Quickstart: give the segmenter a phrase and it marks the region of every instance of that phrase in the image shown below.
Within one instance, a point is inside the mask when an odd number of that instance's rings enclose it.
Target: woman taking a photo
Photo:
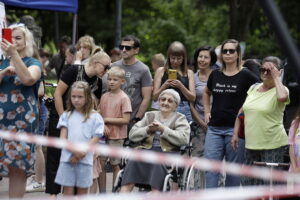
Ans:
[[[221,46],[221,58],[223,67],[219,70],[214,70],[210,75],[206,86],[204,90],[203,98],[205,117],[205,122],[208,123],[208,129],[206,134],[204,152],[204,157],[213,160],[222,161],[225,157],[225,161],[241,163],[243,162],[244,146],[243,140],[240,140],[239,148],[235,150],[232,148],[230,143],[233,133],[233,129],[236,117],[238,112],[245,100],[249,87],[259,80],[247,69],[242,69],[241,62],[242,57],[239,42],[233,39],[230,39],[223,42]],[[206,188],[218,187],[219,173],[210,171],[206,172]],[[240,186],[240,177],[238,176],[226,175],[225,187],[232,186]],[[211,96],[213,97],[211,104]]]
[[[254,161],[259,162],[284,163],[284,156],[288,154],[288,137],[284,128],[283,121],[283,114],[285,107],[289,102],[289,91],[282,83],[280,77],[282,71],[281,68],[281,62],[279,58],[271,56],[264,58],[260,70],[260,76],[263,83],[252,85],[248,92],[248,95],[243,106],[238,113],[244,113],[245,117],[245,164],[252,165]],[[251,177],[243,177],[242,182],[243,185],[259,185],[264,184],[264,180],[249,178]],[[234,135],[232,139],[232,145],[234,149],[238,148],[238,129],[240,122],[237,117],[234,131]]]
[[[22,24],[10,25],[12,32],[12,43],[4,39],[1,43],[1,48],[4,52],[7,58],[0,65],[0,130],[5,130],[18,133],[19,132],[24,132],[36,134],[38,133],[38,90],[42,70],[41,67],[41,63],[33,57],[35,49],[35,45],[32,33]],[[24,194],[27,177],[34,173],[34,169],[35,158],[34,153],[36,145],[23,142],[13,141],[9,141],[0,139],[0,176],[8,176],[9,180],[9,198],[22,198]]]
[[[194,76],[193,71],[188,69],[187,64],[187,57],[186,50],[184,46],[181,42],[175,41],[169,47],[167,53],[167,61],[164,67],[161,67],[157,69],[155,74],[154,81],[153,95],[153,99],[156,100],[162,91],[166,89],[173,89],[179,93],[182,102],[178,106],[177,111],[185,115],[188,121],[192,121],[192,118],[190,110],[189,103],[195,101],[195,89]],[[176,77],[172,80],[168,75],[169,70],[175,70]]]

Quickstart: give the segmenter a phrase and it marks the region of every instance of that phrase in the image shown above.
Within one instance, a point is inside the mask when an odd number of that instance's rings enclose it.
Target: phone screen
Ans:
[[[2,31],[2,38],[5,39],[11,43],[12,43],[12,29],[8,28],[3,28]]]
[[[176,80],[177,78],[177,70],[171,69],[169,69],[168,72],[168,79],[172,80]]]

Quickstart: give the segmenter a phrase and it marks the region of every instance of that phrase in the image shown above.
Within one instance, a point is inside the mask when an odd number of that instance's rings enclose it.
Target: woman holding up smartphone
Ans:
[[[190,102],[194,102],[196,97],[195,92],[194,74],[192,70],[188,69],[187,64],[187,55],[186,50],[184,46],[181,42],[175,41],[169,47],[167,53],[167,61],[164,67],[161,67],[157,69],[154,79],[153,100],[157,100],[158,97],[163,90],[171,88],[176,90],[179,94],[181,99],[181,103],[177,106],[177,111],[185,115],[188,121],[192,121],[192,117],[189,105]],[[169,69],[177,71],[176,79],[168,76]]]
[[[35,45],[32,33],[22,24],[17,24],[9,26],[12,30],[12,43],[5,39],[2,40],[1,44],[1,48],[6,56],[7,57],[0,65],[0,130],[5,130],[17,133],[21,132],[26,132],[32,134],[38,134],[38,89],[42,70],[41,67],[41,63],[33,57],[35,49]],[[34,144],[16,141],[9,141],[0,139],[0,176],[5,176],[9,178],[9,198],[22,198],[24,194],[27,177],[31,175],[34,171],[34,166],[35,158],[34,153],[35,149]]]

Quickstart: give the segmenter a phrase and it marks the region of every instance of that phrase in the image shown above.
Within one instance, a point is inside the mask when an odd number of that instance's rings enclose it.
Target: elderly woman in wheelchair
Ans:
[[[189,140],[190,128],[189,124],[186,118],[183,114],[176,112],[176,108],[180,103],[180,96],[174,89],[166,89],[160,94],[159,98],[160,110],[147,112],[142,120],[135,124],[129,133],[129,138],[132,142],[141,144],[137,148],[150,150],[158,152],[173,153],[180,153],[180,147],[188,144]],[[132,191],[135,185],[150,186],[152,191],[162,191],[165,177],[168,173],[167,169],[164,165],[147,163],[139,161],[129,161],[126,166],[124,172],[121,184],[121,192],[128,192]]]

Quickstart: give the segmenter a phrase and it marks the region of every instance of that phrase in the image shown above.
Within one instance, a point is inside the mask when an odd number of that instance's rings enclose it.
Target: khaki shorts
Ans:
[[[112,140],[108,139],[107,141],[106,139],[106,144],[110,146],[121,147],[123,147],[124,141],[124,139],[120,139]],[[108,158],[112,166],[113,165],[117,165],[121,163],[121,158],[108,157],[104,156],[100,156],[100,160],[103,161],[108,161]]]

